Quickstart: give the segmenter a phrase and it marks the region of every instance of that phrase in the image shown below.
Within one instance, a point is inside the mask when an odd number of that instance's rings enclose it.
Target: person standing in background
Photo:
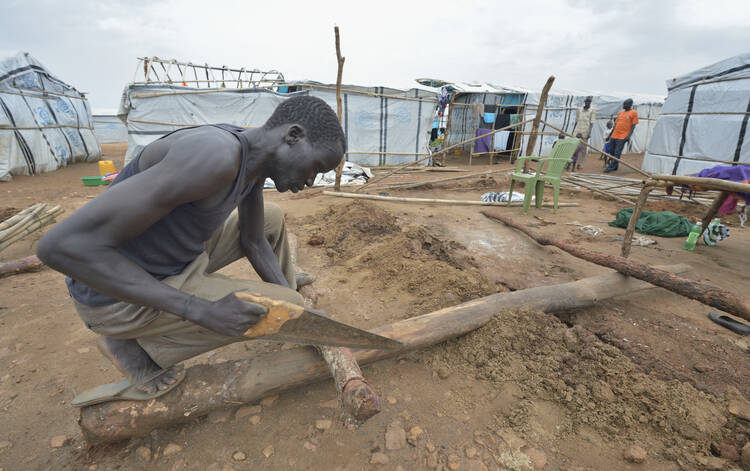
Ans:
[[[610,149],[610,154],[618,159],[620,158],[625,145],[630,139],[638,122],[638,114],[636,110],[632,109],[633,104],[633,100],[629,98],[623,102],[623,111],[619,112],[615,121],[614,127],[609,137]],[[611,159],[610,163],[604,171],[606,173],[618,170],[619,160]]]
[[[591,134],[591,130],[596,117],[596,110],[591,108],[593,97],[588,95],[585,99],[583,108],[578,108],[576,112],[576,123],[572,134],[581,139],[584,145],[584,150],[580,153],[578,161],[576,165],[579,170],[581,169],[588,149],[587,145]]]

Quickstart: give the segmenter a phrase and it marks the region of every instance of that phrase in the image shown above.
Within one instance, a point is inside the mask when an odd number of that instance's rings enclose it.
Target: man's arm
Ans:
[[[637,111],[634,110],[634,115],[632,119],[633,123],[630,130],[628,135],[625,139],[628,143],[630,139],[636,127],[636,126],[639,122]]]
[[[40,241],[37,251],[39,258],[47,265],[83,283],[101,293],[127,302],[170,312],[217,332],[229,335],[241,335],[266,310],[260,306],[242,302],[232,296],[213,302],[194,297],[158,281],[142,268],[115,250],[118,246],[142,233],[180,204],[198,201],[213,195],[232,182],[240,164],[223,138],[210,135],[176,140],[162,160],[146,170],[111,187],[72,215],[54,226]]]
[[[258,184],[240,203],[238,210],[240,226],[240,244],[246,256],[255,270],[263,281],[289,287],[288,282],[280,268],[273,250],[264,233],[264,207],[262,185]]]

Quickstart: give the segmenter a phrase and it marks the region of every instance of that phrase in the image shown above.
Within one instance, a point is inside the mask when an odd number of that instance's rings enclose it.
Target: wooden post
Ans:
[[[524,233],[542,245],[552,245],[574,256],[602,266],[614,269],[625,275],[645,281],[691,299],[695,300],[746,320],[750,322],[750,302],[747,298],[721,288],[687,279],[646,265],[631,261],[626,258],[590,250],[568,241],[544,235],[516,222],[496,211],[485,210],[481,213],[488,217],[499,221]]]
[[[702,228],[704,233],[710,223],[717,213],[719,209],[729,195],[729,191],[721,191],[707,211],[705,215],[702,220]]]
[[[555,76],[550,76],[544,86],[542,90],[540,98],[535,117],[532,124],[532,128],[527,145],[526,156],[532,156],[536,141],[536,134],[538,131],[540,121],[542,116],[542,112],[546,104],[548,93],[555,79]],[[528,169],[528,161],[524,161],[523,166],[523,172],[526,173]]]
[[[624,237],[623,244],[621,250],[621,256],[627,258],[629,255],[631,249],[632,239],[636,224],[640,217],[643,207],[647,200],[649,194],[654,187],[654,186],[649,183],[645,183],[640,193],[627,227]]]
[[[343,69],[345,58],[341,56],[340,45],[340,38],[338,25],[334,27],[335,39],[335,45],[338,69],[337,67],[336,95],[337,105],[337,113],[340,124],[342,122],[342,113],[341,86]],[[336,169],[335,183],[334,187],[335,191],[340,191],[341,173],[342,175],[343,166],[346,160],[346,154],[344,154],[341,161]]]

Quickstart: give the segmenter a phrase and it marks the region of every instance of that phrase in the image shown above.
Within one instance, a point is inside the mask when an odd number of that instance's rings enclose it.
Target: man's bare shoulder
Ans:
[[[145,149],[141,162],[141,171],[159,163],[162,168],[172,170],[179,168],[181,173],[185,172],[210,178],[226,179],[233,180],[240,166],[242,148],[239,142],[231,133],[212,126],[202,126],[198,128],[180,131],[162,140],[154,142]]]

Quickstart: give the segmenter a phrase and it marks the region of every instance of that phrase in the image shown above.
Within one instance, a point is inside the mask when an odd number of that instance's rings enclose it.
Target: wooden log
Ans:
[[[668,272],[635,262],[623,257],[603,253],[586,249],[574,243],[541,234],[517,223],[496,211],[485,210],[481,213],[492,219],[499,221],[524,233],[542,245],[553,245],[574,256],[602,266],[614,269],[621,273],[650,283],[686,297],[716,308],[744,319],[750,322],[750,301],[734,293],[721,288],[680,277]]]
[[[86,440],[92,445],[116,442],[150,433],[154,429],[191,421],[230,404],[251,403],[269,395],[294,389],[329,377],[327,364],[310,346],[257,355],[250,359],[223,363],[218,365],[199,365],[189,368],[184,382],[168,394],[157,399],[143,402],[121,401],[107,403],[81,408],[78,422]],[[491,295],[420,316],[410,318],[377,328],[373,332],[393,338],[403,343],[405,347],[400,351],[380,350],[354,350],[355,361],[364,364],[402,354],[407,351],[425,347],[465,334],[487,323],[501,310],[525,307],[549,312],[579,309],[592,306],[605,299],[652,287],[648,284],[616,273],[602,275],[573,282]],[[688,270],[690,266],[679,265],[662,268],[679,272]]]
[[[38,203],[20,211],[14,215],[4,221],[0,222],[0,231],[3,231],[11,227],[16,224],[26,216],[30,212],[34,210],[41,205],[41,206],[45,205],[42,203]]]
[[[364,421],[380,412],[381,407],[378,395],[364,378],[360,369],[350,349],[325,346],[318,346],[318,350],[328,365],[333,378],[340,404],[345,413],[359,421]]]
[[[721,191],[714,200],[704,216],[702,220],[702,227],[703,231],[698,237],[702,236],[705,231],[710,223],[716,215],[718,211],[722,205],[729,195],[729,191]]]
[[[533,151],[535,146],[538,130],[544,108],[546,104],[548,93],[555,79],[555,76],[550,76],[544,86],[542,90],[532,127],[527,144],[526,152],[525,156],[529,156],[533,155]],[[526,173],[528,168],[528,161],[524,161],[523,166],[523,172]]]
[[[422,203],[447,204],[456,205],[496,206],[507,207],[508,202],[487,202],[471,200],[454,200],[440,199],[422,198],[398,197],[351,193],[339,192],[323,191],[323,195],[348,198],[362,199],[393,202]],[[565,202],[567,203],[559,203],[557,207],[578,207],[578,203]],[[513,202],[510,206],[522,206],[523,202]],[[553,203],[546,202],[542,204],[545,207],[552,207]]]
[[[652,176],[653,179],[685,185],[692,185],[708,189],[714,189],[732,192],[743,193],[750,193],[750,184],[741,183],[713,178],[706,178],[686,176],[676,175],[661,175],[657,174]]]
[[[46,266],[34,255],[20,259],[14,260],[0,264],[0,278],[7,277],[22,273],[33,272],[41,270]]]
[[[637,201],[625,232],[623,243],[621,250],[621,256],[625,258],[629,256],[631,248],[633,236],[636,224],[638,221],[649,194],[654,187],[648,183],[644,184]]]
[[[340,45],[340,35],[338,26],[334,26],[335,40],[335,46],[337,61],[337,73],[336,90],[337,112],[338,119],[340,124],[342,123],[342,111],[341,88],[343,69],[345,58],[341,56]],[[340,191],[341,177],[344,164],[346,160],[346,155],[345,153],[336,169],[334,187],[335,191]]]

